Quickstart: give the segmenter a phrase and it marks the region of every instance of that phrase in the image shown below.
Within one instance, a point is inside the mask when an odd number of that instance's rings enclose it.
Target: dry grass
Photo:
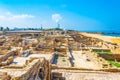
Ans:
[[[113,38],[110,40],[114,43],[120,44],[120,38]]]

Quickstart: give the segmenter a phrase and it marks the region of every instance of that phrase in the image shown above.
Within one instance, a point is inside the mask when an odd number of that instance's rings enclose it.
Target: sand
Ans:
[[[79,33],[85,36],[92,37],[100,39],[104,41],[115,43],[120,44],[120,37],[107,36],[104,36],[100,34],[87,33],[83,32],[85,33]]]
[[[73,59],[74,65],[74,67],[82,68],[91,69],[98,69],[98,65],[97,67],[93,61],[87,61],[87,55],[85,53],[83,56],[82,51],[73,51],[72,54],[74,57],[74,61]]]

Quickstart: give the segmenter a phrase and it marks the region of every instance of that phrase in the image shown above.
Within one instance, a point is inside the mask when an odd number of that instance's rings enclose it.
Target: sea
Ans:
[[[86,32],[91,33],[100,34],[104,36],[111,36],[116,37],[120,37],[120,31],[99,31],[95,30],[97,31],[79,31],[82,32]]]

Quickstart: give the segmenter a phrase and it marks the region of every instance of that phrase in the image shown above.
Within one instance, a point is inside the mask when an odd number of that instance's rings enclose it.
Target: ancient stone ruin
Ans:
[[[60,30],[45,30],[47,31],[35,32],[9,32],[9,33],[5,35],[1,35],[0,40],[0,80],[80,80],[78,79],[85,80],[99,80],[97,79],[103,80],[108,79],[115,80],[119,80],[120,78],[119,72],[120,70],[120,60],[119,45],[113,43],[107,42],[97,38],[85,36],[80,33],[76,31],[69,31],[65,32]],[[113,75],[113,77],[109,76]]]

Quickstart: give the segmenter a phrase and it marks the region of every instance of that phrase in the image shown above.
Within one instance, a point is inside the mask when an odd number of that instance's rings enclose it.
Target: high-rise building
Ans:
[[[57,28],[60,28],[60,24],[58,22],[57,24]]]

